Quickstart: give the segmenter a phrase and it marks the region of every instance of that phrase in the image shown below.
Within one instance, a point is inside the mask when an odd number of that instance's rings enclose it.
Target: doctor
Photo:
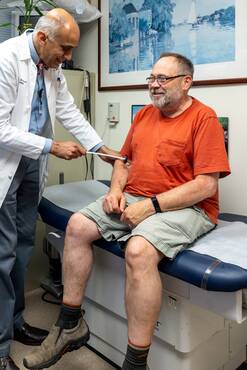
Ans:
[[[38,201],[42,193],[47,175],[47,158],[49,153],[61,158],[69,160],[86,154],[84,147],[88,150],[99,151],[104,154],[115,153],[103,145],[102,141],[90,124],[86,121],[74,104],[73,99],[68,90],[61,68],[61,63],[65,60],[70,60],[72,56],[72,49],[78,45],[80,35],[78,25],[69,13],[61,9],[54,9],[40,18],[33,32],[31,30],[20,36],[6,41],[0,45],[0,302],[0,370],[13,370],[19,369],[9,355],[11,340],[13,339],[29,345],[39,345],[48,333],[41,329],[32,327],[25,322],[22,314],[25,306],[24,297],[24,282],[25,274],[33,249]],[[78,139],[83,146],[73,142],[58,142],[53,140],[55,118]]]

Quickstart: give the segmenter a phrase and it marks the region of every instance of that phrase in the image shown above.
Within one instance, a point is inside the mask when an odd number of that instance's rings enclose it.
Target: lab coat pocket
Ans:
[[[157,148],[157,154],[158,162],[163,166],[179,166],[183,164],[184,164],[185,156],[184,152],[185,148],[185,144],[186,143],[177,141],[170,139],[166,139],[159,144]]]

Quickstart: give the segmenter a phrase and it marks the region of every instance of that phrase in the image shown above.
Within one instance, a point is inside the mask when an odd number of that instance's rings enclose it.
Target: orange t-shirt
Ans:
[[[152,105],[147,106],[137,113],[121,151],[121,155],[127,155],[129,159],[132,163],[130,167],[128,180],[124,190],[130,194],[139,195],[150,197],[169,190],[194,179],[197,175],[213,173],[219,172],[221,177],[227,176],[230,172],[229,165],[225,148],[223,130],[218,120],[214,111],[210,108],[193,98],[191,106],[177,117],[173,118],[166,117],[156,108]],[[218,190],[215,195],[202,201],[197,206],[203,208],[214,224],[216,223],[219,211],[218,196]]]

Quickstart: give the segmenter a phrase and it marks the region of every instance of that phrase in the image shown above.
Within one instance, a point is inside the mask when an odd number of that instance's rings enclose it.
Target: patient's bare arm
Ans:
[[[121,156],[121,154],[119,152],[109,148],[107,146],[103,145],[103,146],[99,148],[97,152],[99,152],[103,154],[111,155],[116,156]],[[114,165],[115,160],[113,159],[115,158],[111,158],[107,156],[101,156],[100,158],[105,161],[113,165]]]

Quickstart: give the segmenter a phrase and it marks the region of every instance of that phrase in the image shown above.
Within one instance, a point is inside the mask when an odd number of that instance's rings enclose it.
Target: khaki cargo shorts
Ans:
[[[177,253],[186,248],[198,238],[213,229],[215,226],[203,210],[197,207],[189,207],[181,210],[169,211],[161,213],[157,213],[147,218],[132,229],[127,225],[120,221],[120,215],[114,214],[109,215],[104,212],[102,204],[104,195],[78,212],[81,213],[96,223],[100,233],[105,240],[110,241],[126,242],[130,237],[137,236],[141,236],[144,238],[167,257],[173,259]],[[125,193],[126,201],[127,205],[146,198],[135,196]]]

